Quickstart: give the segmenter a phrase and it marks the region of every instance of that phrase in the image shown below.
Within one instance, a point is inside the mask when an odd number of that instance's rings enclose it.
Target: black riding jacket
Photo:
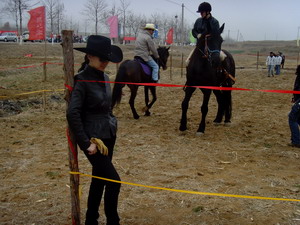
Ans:
[[[101,81],[109,81],[108,76],[101,71],[95,69],[89,66],[86,67],[86,68],[74,77],[75,83],[71,98],[67,112],[67,119],[70,127],[81,150],[85,151],[90,145],[90,138],[93,137],[103,139],[107,139],[116,136],[117,126],[117,119],[113,116],[111,108],[111,89],[109,83],[98,82]]]
[[[205,35],[210,34],[213,36],[218,35],[219,33],[219,28],[220,28],[218,20],[211,16],[208,19],[200,18],[197,19],[192,30],[192,33],[195,38],[197,38],[197,35],[200,34]]]
[[[296,91],[300,91],[300,75],[299,73],[296,77],[294,84],[294,89],[292,90]],[[300,94],[293,94],[294,98],[295,103],[299,98],[300,100]]]

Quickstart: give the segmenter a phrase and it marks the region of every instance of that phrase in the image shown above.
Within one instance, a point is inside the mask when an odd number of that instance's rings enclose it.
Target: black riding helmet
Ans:
[[[197,13],[204,12],[211,12],[212,8],[210,4],[208,2],[204,2],[199,5]]]

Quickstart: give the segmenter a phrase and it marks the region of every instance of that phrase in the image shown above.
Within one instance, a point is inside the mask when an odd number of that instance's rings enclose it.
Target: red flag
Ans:
[[[107,22],[110,27],[110,38],[117,38],[118,36],[118,16],[112,16],[108,18],[107,21]]]
[[[171,27],[167,34],[166,43],[168,44],[172,44],[173,42],[173,37],[174,29],[172,28]]]
[[[29,36],[29,40],[45,40],[46,27],[45,24],[45,6],[42,6],[28,11],[30,15],[30,19],[28,23],[28,29],[30,34]]]

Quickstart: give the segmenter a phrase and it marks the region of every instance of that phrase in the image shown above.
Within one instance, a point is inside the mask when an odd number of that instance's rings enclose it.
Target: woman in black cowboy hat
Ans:
[[[300,95],[298,94],[294,94],[292,100],[293,104],[294,103],[288,116],[288,120],[291,133],[291,143],[287,144],[290,146],[300,148],[300,128],[299,130],[300,122]],[[300,65],[298,65],[296,72],[296,78],[294,84],[294,91],[300,91]]]
[[[116,139],[117,121],[113,115],[111,109],[111,95],[110,84],[103,82],[109,80],[104,71],[109,62],[119,63],[123,60],[123,55],[122,51],[119,47],[111,45],[110,39],[99,35],[93,35],[89,37],[86,48],[76,48],[74,49],[85,53],[88,60],[87,66],[79,73],[75,77],[75,83],[67,113],[67,120],[78,144],[92,165],[92,175],[120,181],[120,178],[112,163],[113,151]],[[107,219],[107,225],[119,225],[119,218],[117,210],[119,192],[121,184],[92,178],[89,193],[85,224],[91,225],[98,224],[99,213],[98,212],[102,196],[105,188],[104,201],[105,214]]]

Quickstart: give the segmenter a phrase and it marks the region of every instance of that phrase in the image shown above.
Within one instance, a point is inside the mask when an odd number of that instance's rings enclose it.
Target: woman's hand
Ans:
[[[97,148],[96,144],[93,143],[92,142],[87,150],[89,155],[93,155],[97,153]]]

